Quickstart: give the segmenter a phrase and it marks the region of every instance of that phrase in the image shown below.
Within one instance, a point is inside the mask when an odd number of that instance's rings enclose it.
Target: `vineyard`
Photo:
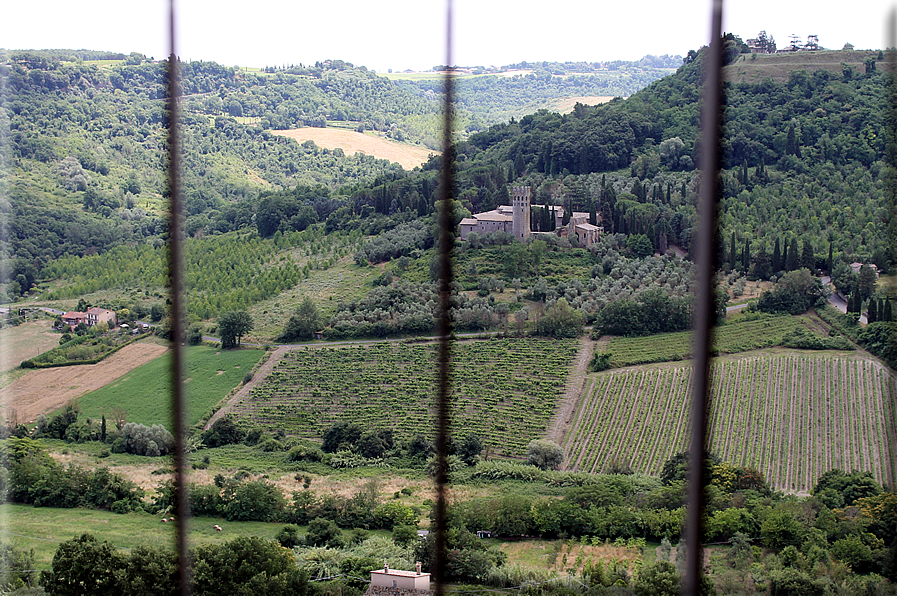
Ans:
[[[337,421],[355,422],[366,428],[392,428],[399,438],[410,438],[416,435],[433,436],[435,426],[435,346],[392,343],[378,343],[371,346],[357,346],[299,349],[287,353],[270,374],[244,401],[235,404],[235,411],[266,427],[277,427],[303,437],[320,438],[324,430]],[[457,343],[453,349],[453,392],[452,423],[456,435],[477,434],[494,453],[513,456],[523,455],[528,441],[543,436],[565,385],[570,363],[579,348],[576,340],[503,339]]]
[[[754,314],[747,320],[739,319],[714,328],[713,347],[716,353],[731,354],[781,345],[786,335],[798,329],[808,329],[808,319],[786,315],[764,315]],[[613,337],[605,351],[611,354],[610,367],[615,368],[651,363],[691,359],[694,339],[693,330],[640,337]]]
[[[775,489],[808,492],[822,473],[834,468],[871,471],[879,481],[893,486],[897,470],[897,385],[891,372],[871,358],[841,353],[785,353],[744,356],[715,362],[712,369],[712,402],[709,424],[711,451],[732,464],[757,467]],[[597,473],[619,462],[627,462],[635,471],[658,475],[665,461],[673,454],[687,447],[691,368],[686,364],[618,370],[589,376],[570,432],[565,439],[568,469]]]

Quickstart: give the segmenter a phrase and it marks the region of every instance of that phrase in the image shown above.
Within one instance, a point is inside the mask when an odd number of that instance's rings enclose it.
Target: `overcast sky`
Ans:
[[[445,61],[445,0],[335,0],[318,2],[274,0],[179,0],[178,54],[185,60],[213,60],[227,65],[254,66],[278,65],[338,58],[383,72],[390,68],[424,70]],[[455,63],[461,65],[500,65],[527,60],[634,60],[646,54],[683,54],[709,41],[709,0],[582,1],[564,0],[455,0]],[[6,0],[0,25],[0,46],[9,49],[84,48],[128,53],[134,51],[157,58],[168,55],[167,0]],[[894,0],[859,0],[847,4],[830,0],[729,0],[725,15],[725,29],[748,39],[764,28],[782,48],[790,35],[818,35],[822,46],[838,50],[848,41],[858,49],[884,47],[885,14],[895,6]]]

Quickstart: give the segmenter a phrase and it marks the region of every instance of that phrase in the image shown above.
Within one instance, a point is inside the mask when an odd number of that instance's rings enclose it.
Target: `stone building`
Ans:
[[[584,247],[598,241],[603,228],[588,223],[589,213],[573,212],[567,225],[563,225],[566,210],[560,206],[549,207],[531,204],[531,189],[527,186],[519,186],[512,189],[512,206],[502,205],[493,210],[476,214],[462,220],[459,225],[461,239],[465,241],[471,232],[483,233],[504,232],[523,242],[527,240],[532,233],[531,213],[533,208],[552,209],[555,220],[555,230],[551,232],[540,232],[544,234],[549,233],[568,238],[572,244]]]

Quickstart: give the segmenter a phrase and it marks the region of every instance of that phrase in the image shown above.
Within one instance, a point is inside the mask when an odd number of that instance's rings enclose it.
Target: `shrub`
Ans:
[[[290,524],[285,526],[275,535],[275,539],[285,548],[293,548],[302,544],[303,541],[299,534],[299,530],[298,526]]]
[[[543,470],[554,469],[558,468],[564,461],[564,452],[562,447],[552,441],[536,439],[530,442],[527,447],[527,460],[530,465],[536,466]]]
[[[276,486],[268,482],[261,481],[251,481],[239,484],[234,492],[233,498],[226,504],[224,512],[227,520],[248,521],[275,521],[281,518],[286,506],[284,497]]]
[[[126,423],[122,429],[121,447],[124,452],[140,455],[151,456],[166,455],[174,449],[174,439],[170,432],[160,425],[147,426],[135,423]]]
[[[289,462],[309,461],[314,462],[321,461],[323,454],[320,449],[306,447],[304,446],[295,446],[288,452],[286,460]]]
[[[230,444],[234,444],[242,442],[246,436],[246,432],[237,424],[232,416],[226,416],[219,419],[207,430],[203,434],[203,443],[208,447],[212,448]]]

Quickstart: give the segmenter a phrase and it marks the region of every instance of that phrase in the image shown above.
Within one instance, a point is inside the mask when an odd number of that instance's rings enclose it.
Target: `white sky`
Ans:
[[[312,2],[277,0],[178,0],[179,16],[178,54],[185,60],[212,60],[226,65],[257,66],[308,63],[328,59],[341,59],[385,73],[388,68],[424,70],[445,62],[445,0],[340,0]],[[709,0],[659,0],[603,2],[599,0],[455,0],[455,63],[461,65],[500,65],[527,60],[634,60],[646,54],[684,54],[709,40]],[[84,48],[128,53],[134,51],[159,59],[168,54],[167,0],[6,0],[0,23],[0,47],[12,49]],[[824,48],[839,49],[848,41],[858,49],[884,47],[884,23],[887,12],[895,7],[895,0],[859,0],[847,4],[830,0],[729,0],[723,27],[746,39],[765,29],[783,47],[791,34],[816,34]]]

